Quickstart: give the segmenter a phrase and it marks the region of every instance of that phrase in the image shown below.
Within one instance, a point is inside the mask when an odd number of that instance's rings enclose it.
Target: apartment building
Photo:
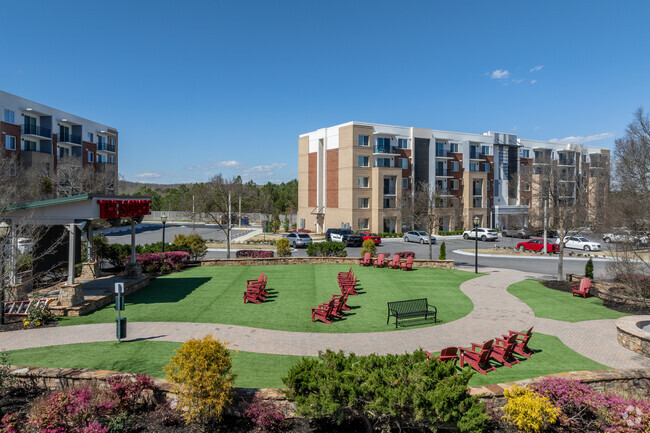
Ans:
[[[59,179],[63,171],[73,174],[86,183],[93,183],[93,191],[117,195],[118,165],[118,131],[114,128],[0,90],[0,133],[3,146],[2,158],[13,161],[16,176],[28,175],[45,176],[51,179]],[[60,187],[72,189],[71,193],[87,192],[78,184],[68,179],[59,183]],[[53,196],[62,191],[53,189]]]
[[[527,226],[539,224],[541,200],[535,193],[535,184],[545,164],[563,167],[574,198],[591,182],[592,187],[598,180],[598,188],[590,188],[589,193],[594,209],[609,184],[609,150],[589,146],[520,139],[514,134],[489,131],[481,134],[356,122],[350,122],[300,135],[299,140],[299,227],[319,233],[328,228],[340,227],[377,232],[398,232],[411,228],[405,213],[412,205],[416,189],[424,185],[435,192],[439,230],[452,230],[471,227],[473,218],[479,216],[480,226],[497,227]]]

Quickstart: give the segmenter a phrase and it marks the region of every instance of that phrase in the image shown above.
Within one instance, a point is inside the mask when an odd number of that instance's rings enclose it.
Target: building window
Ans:
[[[113,164],[115,163],[114,160],[114,156],[109,156],[109,164]]]
[[[360,198],[362,197],[358,198],[358,207],[361,209],[365,209],[369,208],[369,198]]]
[[[369,177],[358,177],[358,187],[361,188],[369,188]]]
[[[23,150],[28,151],[36,151],[36,142],[31,141],[27,140],[23,140]]]
[[[11,123],[13,124],[15,120],[15,115],[14,111],[9,110],[5,109],[4,112],[4,121],[7,123]]]
[[[526,182],[524,182],[523,187],[524,191],[530,191],[530,183]]]
[[[87,134],[87,138],[89,142],[93,142],[94,137],[93,134],[94,133],[88,132]]]
[[[368,230],[369,228],[369,218],[359,218],[358,221],[358,230]]]
[[[401,149],[407,149],[408,147],[408,139],[403,138],[399,138],[398,141],[398,148]]]
[[[455,190],[454,191],[459,189],[459,180],[457,179],[451,179],[450,182],[451,190]]]
[[[393,198],[384,198],[383,201],[383,208],[386,209],[390,209],[395,208],[395,199]]]
[[[479,170],[479,164],[477,163],[470,163],[470,171],[473,172],[478,172]]]
[[[94,153],[92,152],[88,152],[88,162],[90,163],[94,162]]]
[[[358,159],[358,166],[361,167],[368,167],[369,165],[369,157],[367,156],[359,156]]]
[[[490,155],[490,150],[489,146],[482,146],[481,151],[482,154],[485,155]]]
[[[521,204],[525,206],[529,206],[530,204],[530,198],[522,198],[521,200]]]
[[[459,162],[457,161],[451,161],[451,171],[454,172],[458,172],[459,170]]]
[[[529,158],[529,150],[527,149],[522,149],[521,152],[521,158]]]
[[[454,153],[458,153],[459,151],[459,144],[457,143],[449,143],[449,152]]]
[[[105,155],[98,153],[96,159],[97,163],[104,163],[106,162],[106,158]]]
[[[408,189],[408,178],[402,178],[402,189]]]
[[[5,137],[5,143],[6,149],[11,150],[16,150],[16,137],[7,135]]]
[[[375,158],[374,162],[374,166],[377,167],[394,167],[394,162],[393,158]]]
[[[369,146],[369,136],[367,135],[359,135],[358,138],[358,145],[361,146]]]
[[[408,169],[408,159],[406,158],[399,158],[399,167],[403,169]]]
[[[484,163],[482,164],[483,166],[483,170],[484,172],[488,172],[489,174],[490,170],[490,164],[488,163]]]

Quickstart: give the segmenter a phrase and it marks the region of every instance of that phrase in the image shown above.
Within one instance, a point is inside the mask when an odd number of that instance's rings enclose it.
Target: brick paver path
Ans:
[[[527,278],[540,278],[537,274],[501,269],[481,270],[489,274],[461,284],[461,289],[472,301],[475,307],[469,315],[453,322],[431,327],[389,332],[330,334],[289,332],[219,324],[171,322],[133,322],[128,325],[129,340],[142,340],[182,342],[191,337],[199,338],[207,334],[228,342],[231,349],[263,353],[312,356],[327,348],[360,354],[376,353],[380,354],[410,352],[421,347],[427,350],[436,351],[448,346],[463,346],[493,338],[504,333],[509,329],[526,329],[533,325],[536,332],[558,336],[563,343],[582,355],[613,368],[635,368],[650,367],[650,360],[621,347],[616,340],[615,320],[597,320],[572,323],[535,317],[531,309],[522,301],[508,293],[506,289],[509,285]],[[0,351],[64,344],[115,340],[115,325],[111,323],[5,332],[0,334]]]

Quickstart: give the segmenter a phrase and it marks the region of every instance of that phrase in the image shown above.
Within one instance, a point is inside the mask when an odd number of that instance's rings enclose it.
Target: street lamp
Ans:
[[[162,233],[162,251],[164,254],[165,250],[165,227],[167,220],[167,216],[166,214],[162,214],[161,216],[161,220],[163,228]]]
[[[5,291],[4,284],[0,284],[0,325],[4,324],[4,293]],[[2,243],[4,248],[5,241],[4,240],[9,234],[12,228],[4,221],[0,223],[0,237],[3,241]],[[2,262],[2,267],[4,270],[4,259]],[[4,250],[1,256],[4,257]]]
[[[475,216],[473,219],[475,234],[475,273],[478,273],[478,225],[480,221],[479,217]]]

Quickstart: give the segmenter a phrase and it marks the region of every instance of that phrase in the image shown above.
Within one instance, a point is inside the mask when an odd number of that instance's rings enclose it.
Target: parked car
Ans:
[[[544,230],[543,228],[541,229],[533,229],[531,232],[531,236],[539,237],[543,237],[544,235]],[[556,238],[559,236],[558,235],[555,231],[547,229],[547,238]]]
[[[516,247],[518,249],[521,251],[528,251],[526,250],[542,252],[544,248],[544,243],[543,239],[530,239],[530,240],[518,243]],[[546,251],[550,253],[555,253],[559,252],[559,245],[555,243],[549,242],[548,239],[546,243],[547,248]]]
[[[488,228],[476,228],[478,229],[467,230],[463,232],[463,238],[467,240],[468,239],[473,239],[478,236],[481,241],[496,241],[498,237],[498,233],[494,229]]]
[[[403,238],[405,242],[418,242],[421,244],[428,244],[430,239],[431,244],[436,244],[436,238],[433,236],[429,236],[426,231],[410,231],[405,233]]]
[[[334,233],[340,233],[342,229],[338,229],[334,228],[336,229],[327,229],[325,233],[325,240],[329,242],[332,241],[331,235]]]
[[[513,228],[509,229],[503,229],[501,233],[502,233],[502,237],[517,237],[521,239],[525,238],[529,238],[531,236],[531,232],[529,229],[525,228],[521,228],[517,229],[516,228]]]
[[[359,235],[361,235],[363,239],[363,241],[370,239],[376,244],[374,245],[380,245],[381,243],[381,238],[377,234],[365,232],[359,232]]]
[[[563,241],[566,248],[579,249],[587,251],[601,251],[601,244],[591,241],[585,237],[576,235],[577,236],[566,236]],[[558,245],[560,241],[559,237],[556,242]]]
[[[295,232],[292,232],[284,237],[289,240],[290,245],[294,248],[301,247],[306,247],[313,242],[312,238],[307,234]]]
[[[648,235],[642,232],[637,233],[633,233],[629,231],[623,231],[619,233],[607,233],[602,236],[604,243],[616,242],[627,243],[637,245],[646,245],[650,244]]]
[[[361,246],[363,242],[363,237],[359,234],[355,233],[350,230],[346,229],[341,229],[336,232],[332,232],[330,236],[332,242],[343,242],[345,246]]]

